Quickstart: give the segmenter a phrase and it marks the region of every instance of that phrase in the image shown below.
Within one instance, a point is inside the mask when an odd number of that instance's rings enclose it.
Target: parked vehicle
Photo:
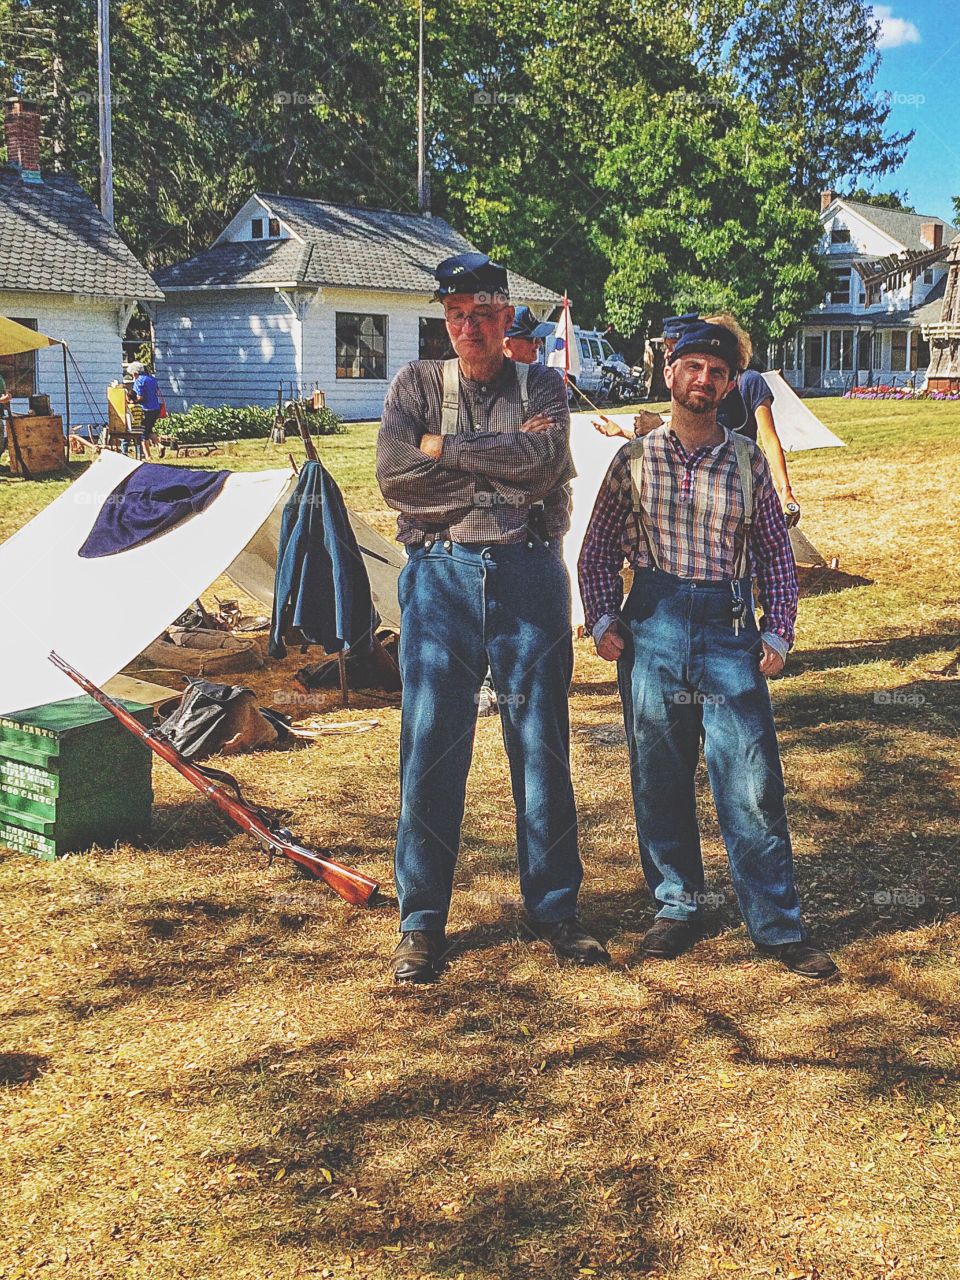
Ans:
[[[637,402],[644,397],[644,372],[642,366],[630,367],[619,355],[604,361],[602,366],[603,380],[598,402],[611,406]]]

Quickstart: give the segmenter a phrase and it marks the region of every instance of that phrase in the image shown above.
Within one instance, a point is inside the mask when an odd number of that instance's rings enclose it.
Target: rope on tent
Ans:
[[[100,423],[103,419],[103,415],[98,406],[98,402],[91,389],[69,347],[64,346],[74,370],[79,387],[87,403],[87,408],[91,412],[93,422]]]

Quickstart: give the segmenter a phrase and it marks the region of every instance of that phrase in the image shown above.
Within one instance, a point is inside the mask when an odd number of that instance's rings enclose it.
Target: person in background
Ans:
[[[6,417],[11,411],[11,394],[7,389],[5,380],[0,373],[0,452],[1,454],[6,446]]]
[[[703,937],[705,888],[696,799],[696,776],[702,735],[709,778],[739,906],[755,947],[802,976],[823,981],[837,976],[837,966],[805,933],[796,886],[779,749],[766,679],[780,674],[793,641],[799,588],[787,529],[765,457],[756,444],[718,424],[717,407],[732,388],[741,359],[737,337],[728,327],[701,322],[688,326],[675,345],[664,375],[672,396],[670,422],[619,449],[600,488],[577,565],[586,624],[601,658],[616,663],[630,758],[630,775],[643,871],[659,912],[643,943],[644,957],[672,960]],[[624,603],[621,572],[625,559],[634,570],[633,587]],[[754,614],[752,582],[756,576],[763,615],[759,627]]]
[[[776,429],[772,407],[775,396],[762,374],[749,366],[754,354],[751,338],[732,314],[725,312],[706,317],[704,322],[720,325],[730,330],[737,339],[742,367],[735,386],[718,408],[717,419],[721,426],[744,435],[758,443],[768,462],[775,487],[789,528],[799,521],[800,509],[792,490],[782,445]]]
[[[141,443],[144,454],[148,460],[152,459],[152,446],[155,427],[160,415],[162,404],[157,380],[153,374],[147,371],[143,363],[135,360],[126,366],[126,373],[134,378],[132,388],[128,393],[129,400],[142,408],[142,432]]]
[[[514,318],[504,337],[504,356],[516,362],[530,365],[538,363],[543,339],[554,332],[555,326],[548,323],[540,323],[528,306],[522,305],[515,308]]]

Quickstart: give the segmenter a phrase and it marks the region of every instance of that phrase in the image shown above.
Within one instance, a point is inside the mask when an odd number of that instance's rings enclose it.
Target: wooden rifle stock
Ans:
[[[237,782],[228,773],[191,764],[162,736],[146,729],[116,701],[53,651],[48,659],[147,745],[150,749],[178,771],[238,826],[258,839],[270,855],[284,857],[296,864],[305,874],[323,881],[342,898],[353,905],[368,905],[378,892],[378,883],[359,872],[343,866],[294,840],[291,832],[277,824],[266,811],[244,800]]]

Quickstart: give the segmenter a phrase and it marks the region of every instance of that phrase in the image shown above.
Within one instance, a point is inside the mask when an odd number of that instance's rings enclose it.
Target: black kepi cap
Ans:
[[[435,298],[440,299],[452,294],[468,294],[499,295],[504,299],[508,297],[508,279],[506,269],[499,264],[492,262],[487,255],[471,252],[451,256],[440,263],[433,273],[438,282]]]
[[[692,324],[698,322],[700,317],[698,312],[691,312],[665,318],[662,323],[662,334],[665,339],[675,341],[679,339],[684,330]]]
[[[704,322],[699,320],[684,327],[669,359],[669,363],[673,364],[685,354],[702,353],[717,356],[728,364],[732,378],[739,370],[739,344],[736,335],[724,326]]]

